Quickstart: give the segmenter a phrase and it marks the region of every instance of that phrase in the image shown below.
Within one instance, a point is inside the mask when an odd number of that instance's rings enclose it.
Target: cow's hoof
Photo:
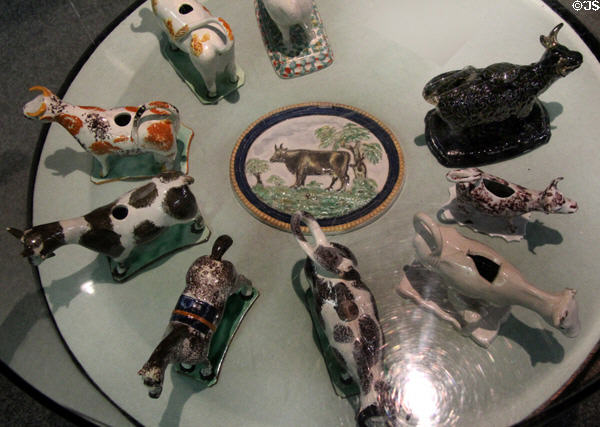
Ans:
[[[200,378],[205,381],[209,381],[211,380],[215,377],[214,372],[211,367],[206,367],[202,369],[200,369],[199,374]]]
[[[184,363],[180,363],[179,368],[180,366],[181,371],[185,373],[190,373],[194,371],[196,366],[197,365],[191,365]]]

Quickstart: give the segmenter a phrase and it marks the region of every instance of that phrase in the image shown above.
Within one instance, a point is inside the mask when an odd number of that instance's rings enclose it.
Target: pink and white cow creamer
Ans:
[[[237,67],[235,62],[234,43],[234,36],[230,26],[223,18],[213,16],[209,10],[199,2],[195,0],[152,0],[152,9],[159,22],[162,29],[168,36],[172,47],[179,49],[188,54],[192,63],[202,77],[210,98],[217,98],[217,77],[224,73],[231,83],[238,82]]]
[[[102,166],[101,177],[108,176],[108,156],[112,154],[130,156],[148,152],[153,154],[155,161],[168,170],[174,169],[177,152],[177,135],[180,125],[179,110],[168,102],[156,101],[136,106],[118,107],[106,110],[100,107],[86,106],[76,106],[63,101],[44,86],[34,86],[29,90],[42,92],[24,106],[23,111],[27,118],[59,123],[74,137],[84,150],[92,154]]]
[[[568,214],[576,212],[578,208],[577,202],[566,197],[558,190],[557,186],[562,177],[555,178],[545,190],[534,190],[526,188],[485,172],[477,168],[456,169],[447,173],[447,180],[456,183],[456,198],[459,206],[466,206],[474,208],[486,215],[512,217],[535,211],[541,211],[547,214],[552,213]]]

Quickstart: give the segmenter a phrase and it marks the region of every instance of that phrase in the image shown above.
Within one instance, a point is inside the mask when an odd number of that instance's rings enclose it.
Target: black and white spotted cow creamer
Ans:
[[[384,416],[382,400],[389,388],[384,378],[383,361],[384,338],[379,321],[375,300],[369,288],[362,282],[353,253],[346,247],[336,243],[330,243],[312,215],[306,212],[297,212],[291,218],[291,229],[299,244],[308,256],[305,265],[305,272],[310,282],[315,305],[320,321],[320,326],[326,334],[331,348],[336,357],[347,373],[360,387],[360,407],[356,417],[359,425],[363,426],[368,418]],[[316,244],[312,247],[307,241],[301,229],[302,221],[308,226]],[[318,274],[317,266],[334,275]]]
[[[166,368],[171,363],[180,363],[186,365],[204,365],[200,375],[208,379],[213,375],[213,368],[208,358],[211,340],[221,320],[228,297],[242,288],[242,296],[252,296],[252,284],[242,275],[238,275],[232,263],[221,258],[232,243],[232,239],[226,235],[221,235],[214,243],[211,255],[198,258],[190,267],[186,276],[186,286],[173,311],[165,336],[138,373],[143,377],[144,384],[150,388],[149,396],[156,399],[160,396]]]
[[[117,274],[124,274],[128,267],[127,259],[133,249],[156,238],[172,225],[192,222],[192,231],[200,231],[203,227],[203,219],[200,213],[196,199],[188,185],[194,182],[193,177],[174,171],[160,173],[146,184],[126,193],[113,202],[98,208],[83,216],[36,226],[24,231],[8,228],[7,230],[22,242],[24,248],[22,255],[36,266],[46,259],[55,255],[57,249],[67,244],[77,244],[110,257],[118,264]]]

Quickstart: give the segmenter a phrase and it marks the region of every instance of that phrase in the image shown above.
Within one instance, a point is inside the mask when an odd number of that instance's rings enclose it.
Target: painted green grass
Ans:
[[[258,184],[253,187],[253,191],[259,199],[271,207],[281,212],[292,214],[299,210],[303,210],[312,214],[317,218],[329,218],[344,215],[361,208],[376,196],[377,192],[375,180],[358,178],[353,181],[351,188],[345,191],[326,190],[322,188],[320,184],[314,181],[305,186],[296,189],[283,185],[266,186]]]

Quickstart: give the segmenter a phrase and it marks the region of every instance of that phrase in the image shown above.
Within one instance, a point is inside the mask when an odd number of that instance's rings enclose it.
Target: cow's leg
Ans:
[[[292,45],[291,46],[290,27],[277,24],[277,26],[280,31],[282,36],[282,40],[283,44],[286,49],[291,49]]]
[[[295,182],[292,186],[292,188],[298,188],[302,185],[303,185],[306,178],[306,175],[302,173],[297,172],[296,174],[296,178]]]
[[[334,175],[332,178],[332,180],[329,186],[326,190],[331,190],[333,188],[334,184],[337,180],[338,179],[337,176]]]
[[[229,59],[228,63],[225,68],[225,72],[228,79],[231,83],[236,83],[239,79],[238,75],[237,74],[237,66],[235,62],[235,57],[233,53],[233,46],[229,55]]]
[[[94,156],[99,163],[100,163],[101,167],[100,177],[105,178],[108,174],[109,169],[108,166],[108,156],[109,155],[106,154],[102,155],[94,155]]]
[[[239,274],[236,279],[235,292],[239,290],[243,298],[247,299],[251,297],[253,293],[253,289],[252,282],[243,275]]]
[[[133,248],[126,248],[124,252],[118,257],[112,260],[117,264],[115,269],[112,273],[117,277],[122,277],[126,274],[129,267],[128,257],[131,252]]]
[[[182,325],[174,325],[172,329],[163,340],[159,343],[148,360],[138,372],[143,378],[144,384],[150,388],[149,392],[149,396],[153,398],[158,398],[162,391],[162,386],[164,379],[164,374],[167,366],[174,358],[176,352],[182,340],[189,333],[187,327]]]
[[[347,188],[349,181],[349,175],[347,174],[342,178],[340,178],[340,183],[341,181],[340,187],[337,191],[341,191]]]

